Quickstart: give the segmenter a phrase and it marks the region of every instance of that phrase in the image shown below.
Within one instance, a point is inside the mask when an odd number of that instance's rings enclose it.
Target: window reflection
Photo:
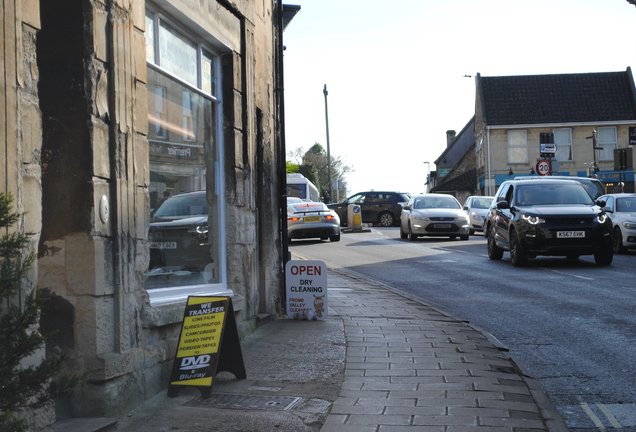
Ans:
[[[151,219],[148,237],[150,248],[150,264],[145,276],[144,286],[148,289],[219,282],[219,204],[215,186],[216,143],[215,104],[198,93],[149,66],[148,71],[149,100],[148,105],[148,134],[150,169],[150,195]]]

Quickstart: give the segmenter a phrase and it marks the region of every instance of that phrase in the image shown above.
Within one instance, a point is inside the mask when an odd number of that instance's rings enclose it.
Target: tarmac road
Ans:
[[[513,268],[506,253],[502,261],[491,261],[487,258],[485,240],[481,237],[471,237],[470,241],[439,239],[420,239],[414,243],[399,239],[399,228],[373,228],[372,233],[344,234],[340,243],[293,242],[289,250],[312,259],[322,260],[388,284],[403,292],[416,297],[460,319],[467,320],[497,337],[538,379],[572,431],[612,429],[620,425],[622,431],[636,431],[636,330],[634,270],[636,266],[636,253],[616,257],[611,267],[597,267],[590,256],[572,262],[559,258],[537,258],[525,268]]]

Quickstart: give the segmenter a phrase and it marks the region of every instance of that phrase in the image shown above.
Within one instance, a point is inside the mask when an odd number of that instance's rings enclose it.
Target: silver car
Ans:
[[[340,241],[340,220],[338,214],[334,211],[328,208],[324,203],[316,202],[291,203],[287,208],[288,239],[295,239],[318,238],[325,241],[328,237],[332,242]]]
[[[424,194],[413,196],[403,208],[400,218],[400,238],[407,238],[412,241],[416,240],[418,236],[446,236],[453,239],[459,236],[461,240],[468,240],[470,225],[468,216],[463,210],[456,198],[451,195],[439,194]]]
[[[636,194],[632,193],[618,193],[614,194],[609,194],[601,196],[598,200],[606,203],[603,210],[608,214],[612,222],[613,228],[614,253],[619,254],[625,253],[629,249],[636,249]]]
[[[469,217],[470,223],[469,235],[473,235],[477,231],[483,232],[484,219],[489,208],[493,201],[494,197],[490,196],[469,196],[464,203],[463,209]]]

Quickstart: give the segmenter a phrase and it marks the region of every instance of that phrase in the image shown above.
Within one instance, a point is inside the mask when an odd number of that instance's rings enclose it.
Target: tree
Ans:
[[[322,197],[325,201],[329,200],[330,189],[329,186],[329,179],[328,156],[326,151],[319,143],[315,143],[306,153],[302,147],[289,152],[288,156],[294,160],[300,167],[300,172],[319,188]],[[331,155],[331,173],[332,181],[339,180],[343,182],[343,188],[340,190],[341,196],[346,195],[346,175],[354,171],[353,167],[346,164],[342,157]],[[311,176],[315,176],[316,181],[313,181],[305,172],[312,172]]]
[[[35,251],[25,255],[32,233],[9,232],[8,229],[21,219],[22,214],[12,212],[13,198],[11,194],[0,193],[0,229],[4,234],[0,238],[0,432],[19,432],[28,430],[27,422],[16,417],[15,412],[22,408],[40,408],[53,399],[69,394],[75,386],[86,375],[68,374],[60,374],[66,356],[45,358],[37,365],[25,366],[24,361],[45,345],[45,337],[35,329],[44,300],[36,288],[25,295],[23,284],[36,259]],[[25,302],[20,302],[21,297]]]

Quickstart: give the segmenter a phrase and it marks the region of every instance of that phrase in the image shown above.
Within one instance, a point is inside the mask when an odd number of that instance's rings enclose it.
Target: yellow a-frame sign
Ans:
[[[196,386],[201,392],[202,397],[209,398],[212,390],[213,378],[218,372],[225,371],[232,373],[239,379],[246,379],[246,374],[231,297],[189,296],[185,310],[182,327],[169,385],[168,396],[175,397],[183,386]]]

